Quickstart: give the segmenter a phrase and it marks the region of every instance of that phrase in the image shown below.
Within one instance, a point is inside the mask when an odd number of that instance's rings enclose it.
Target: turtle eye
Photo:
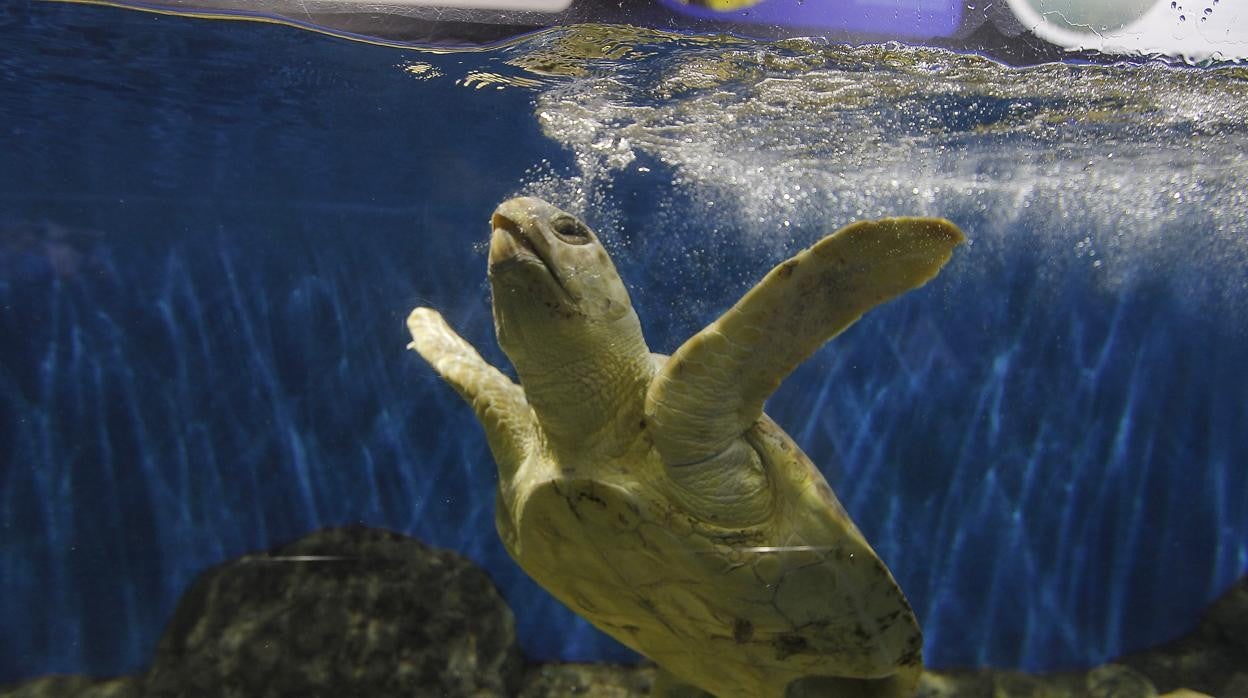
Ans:
[[[551,226],[556,235],[566,243],[577,245],[583,245],[591,242],[591,235],[587,226],[578,220],[570,216],[559,216],[551,221]]]

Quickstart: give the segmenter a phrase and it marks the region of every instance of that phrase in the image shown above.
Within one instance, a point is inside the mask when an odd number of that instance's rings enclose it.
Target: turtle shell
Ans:
[[[665,478],[655,455],[611,468],[595,468],[596,478],[579,478],[565,471],[531,472],[499,511],[499,528],[507,547],[526,572],[569,607],[624,644],[649,657],[678,678],[723,698],[797,695],[912,696],[921,671],[922,637],[914,614],[896,582],[848,516],[819,471],[783,430],[764,415],[743,437],[762,457],[774,495],[772,516],[749,528],[726,528],[697,518],[667,495],[675,484]]]

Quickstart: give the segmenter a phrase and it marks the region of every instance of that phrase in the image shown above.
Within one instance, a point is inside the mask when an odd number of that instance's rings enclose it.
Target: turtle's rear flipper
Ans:
[[[645,409],[659,453],[670,467],[700,462],[723,451],[759,418],[765,401],[792,370],[827,341],[853,323],[868,310],[933,278],[964,238],[957,227],[942,218],[891,218],[850,224],[778,266],[721,317],[684,343],[672,356],[648,390]]]
[[[416,351],[471,405],[484,428],[490,448],[500,469],[513,468],[523,460],[523,450],[530,439],[534,427],[532,413],[521,387],[484,360],[469,343],[453,331],[438,312],[428,308],[416,308],[409,315],[407,325],[413,341],[407,346]],[[501,472],[505,479],[512,474]]]

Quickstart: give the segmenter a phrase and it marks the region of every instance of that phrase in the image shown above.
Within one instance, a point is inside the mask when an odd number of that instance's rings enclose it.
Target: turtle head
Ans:
[[[633,313],[629,295],[610,258],[593,231],[579,219],[538,198],[520,197],[506,201],[498,207],[491,218],[492,233],[489,255],[489,275],[493,289],[496,318],[501,310],[504,319],[542,326],[542,332],[570,330],[576,336],[584,335],[586,325],[609,325]]]
[[[636,370],[644,371],[648,382],[651,362],[627,289],[595,233],[581,220],[538,198],[520,197],[503,202],[492,215],[489,266],[495,324],[500,345],[515,366],[528,397],[548,431],[600,429],[587,402],[601,403],[603,398],[627,390]],[[618,405],[603,405],[618,411]]]

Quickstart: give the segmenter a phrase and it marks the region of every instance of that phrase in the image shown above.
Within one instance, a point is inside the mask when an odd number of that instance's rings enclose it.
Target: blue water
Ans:
[[[492,531],[494,469],[470,412],[405,346],[404,316],[416,304],[436,307],[494,363],[506,363],[492,341],[483,245],[488,214],[503,197],[530,190],[584,213],[609,242],[655,351],[671,351],[777,262],[860,210],[949,214],[974,240],[930,286],[874,313],[798,371],[767,408],[805,446],[906,591],[924,625],[929,665],[981,664],[1036,669],[1089,665],[1184,632],[1207,602],[1248,568],[1248,289],[1239,275],[1245,230],[1239,172],[1220,164],[1248,132],[1230,116],[1208,128],[1172,123],[1162,135],[1173,145],[1142,179],[1095,179],[1095,197],[1019,198],[1009,140],[969,135],[1045,100],[950,96],[924,117],[889,123],[909,141],[932,129],[976,156],[971,189],[933,178],[909,198],[879,194],[889,181],[850,170],[832,201],[797,210],[784,237],[756,232],[779,227],[774,193],[754,181],[699,179],[698,144],[631,122],[632,160],[604,166],[579,134],[624,126],[623,121],[567,129],[586,94],[578,77],[531,76],[532,85],[488,81],[483,74],[525,75],[502,62],[528,52],[435,55],[370,46],[272,25],[201,21],[107,9],[21,1],[0,6],[0,621],[0,681],[51,672],[124,673],[144,666],[180,594],[202,568],[327,526],[356,522],[395,529],[461,552],[486,567],[515,609],[524,648],[534,658],[629,659],[632,655],[564,610],[518,571]],[[1124,157],[1159,135],[1155,129],[1095,122],[1079,138],[1101,138]],[[798,126],[742,137],[778,147],[812,138]],[[1143,200],[1159,208],[1151,238],[1131,236]],[[1063,180],[1089,171],[1054,150]],[[739,165],[716,140],[715,172]],[[1016,209],[1046,214],[1001,217],[1002,196]],[[674,61],[689,45],[648,49]],[[1245,94],[1243,77],[1229,80],[1231,103]],[[1088,202],[1136,202],[1090,212]]]

